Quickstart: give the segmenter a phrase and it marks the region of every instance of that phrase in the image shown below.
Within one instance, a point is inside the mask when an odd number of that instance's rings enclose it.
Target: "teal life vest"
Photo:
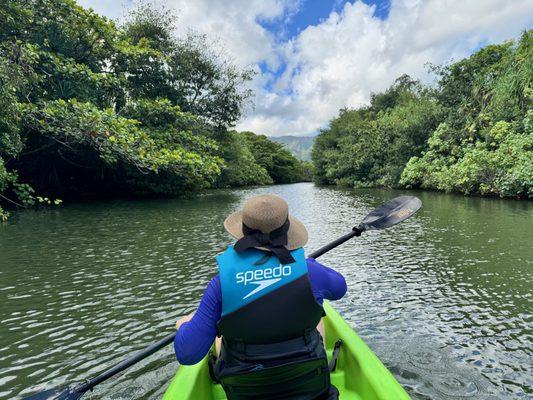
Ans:
[[[315,300],[310,284],[304,252],[301,248],[290,252],[296,262],[284,265],[271,253],[251,248],[239,254],[230,246],[217,258],[222,295],[222,312],[218,327],[223,339],[222,351],[217,362],[212,364],[213,374],[222,385],[229,400],[267,399],[314,399],[330,391],[330,381],[326,355],[322,341],[316,327],[324,313],[322,306]]]
[[[222,295],[222,315],[219,324],[219,329],[223,336],[242,340],[248,343],[270,343],[289,339],[303,335],[306,330],[315,328],[323,314],[323,309],[315,300],[310,284],[304,250],[300,248],[290,252],[296,262],[284,265],[271,253],[251,248],[239,254],[230,245],[224,252],[217,257]]]
[[[282,265],[276,257],[269,253],[254,249],[250,249],[242,253],[237,253],[231,245],[217,257],[222,293],[222,313],[223,317],[272,292],[302,277],[308,273],[303,249],[298,249],[291,252],[295,262],[291,264]]]

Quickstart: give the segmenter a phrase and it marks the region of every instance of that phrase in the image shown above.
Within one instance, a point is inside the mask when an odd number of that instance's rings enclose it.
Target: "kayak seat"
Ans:
[[[230,341],[223,336],[220,358],[216,361],[214,356],[210,356],[211,374],[222,385],[228,400],[279,400],[283,399],[292,400],[310,400],[321,399],[330,389],[330,374],[327,356],[321,337],[316,329],[307,330],[304,336],[280,342],[267,344],[246,344],[239,340]]]
[[[315,359],[304,362],[289,363],[277,366],[258,369],[220,377],[220,381],[229,400],[250,400],[254,399],[261,400],[327,400],[337,398],[329,396],[330,388],[329,368],[324,359]],[[317,393],[321,393],[317,398]]]
[[[311,360],[306,363],[291,363],[265,368],[261,365],[251,370],[235,374],[218,379],[215,372],[217,359],[212,351],[208,355],[209,374],[212,380],[217,383],[222,383],[228,399],[234,400],[261,399],[322,400],[338,400],[339,392],[336,387],[329,383],[328,372],[334,372],[343,342],[340,338],[335,342],[330,361],[326,368],[322,359]],[[316,397],[316,393],[329,384],[329,389],[325,392]]]

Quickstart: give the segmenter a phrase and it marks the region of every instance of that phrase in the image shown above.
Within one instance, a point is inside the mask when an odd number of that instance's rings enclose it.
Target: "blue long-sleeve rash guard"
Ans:
[[[200,361],[208,352],[217,334],[217,322],[221,319],[222,305],[222,297],[220,281],[218,273],[208,284],[196,313],[190,321],[183,324],[175,335],[174,346],[175,352],[178,362],[184,365],[191,365]],[[323,299],[337,300],[343,297],[347,289],[344,277],[339,273],[309,258],[307,264],[311,286],[316,300],[322,305]]]

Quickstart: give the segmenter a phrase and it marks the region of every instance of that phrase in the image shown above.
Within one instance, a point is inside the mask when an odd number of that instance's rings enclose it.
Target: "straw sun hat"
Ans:
[[[298,219],[288,214],[288,205],[285,200],[278,196],[273,194],[266,194],[252,197],[245,202],[242,210],[237,211],[229,215],[224,222],[225,229],[238,240],[244,236],[243,231],[243,224],[252,229],[261,231],[262,233],[267,234],[281,227],[288,219],[290,224],[287,234],[288,242],[285,247],[291,251],[304,246],[308,240],[308,233],[304,225]],[[259,246],[259,249],[265,250]]]

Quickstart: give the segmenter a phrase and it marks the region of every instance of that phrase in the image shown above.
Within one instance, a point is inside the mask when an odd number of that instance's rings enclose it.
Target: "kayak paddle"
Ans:
[[[37,393],[26,398],[26,400],[77,400],[86,392],[93,389],[98,384],[119,373],[147,357],[173,342],[176,333],[174,332],[158,342],[147,347],[133,356],[119,363],[97,376],[82,383],[64,388],[58,389],[52,389]]]
[[[356,236],[360,236],[364,231],[371,230],[379,230],[391,227],[401,222],[410,217],[418,211],[422,204],[418,198],[413,196],[400,196],[386,202],[367,215],[359,225],[355,227],[347,234],[339,238],[325,246],[310,254],[309,257],[315,259],[343,243]],[[173,342],[175,336],[174,332],[158,342],[149,346],[130,358],[126,359],[95,377],[77,385],[69,386],[59,389],[52,389],[37,393],[26,398],[26,400],[79,400],[85,392],[92,390],[95,386],[135,364],[164,347]]]
[[[384,203],[367,215],[359,225],[352,228],[351,232],[341,237],[308,255],[311,258],[316,258],[354,237],[359,236],[365,231],[370,230],[379,230],[391,227],[405,220],[415,214],[421,208],[422,204],[421,200],[413,196],[400,196]]]

